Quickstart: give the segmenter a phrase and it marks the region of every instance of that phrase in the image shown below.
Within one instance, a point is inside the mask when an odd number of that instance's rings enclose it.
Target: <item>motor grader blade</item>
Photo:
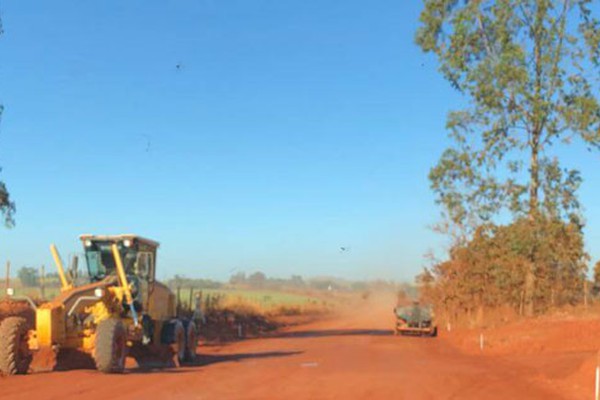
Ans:
[[[134,345],[129,350],[127,366],[131,368],[137,368],[145,370],[152,369],[157,369],[179,367],[180,364],[176,354],[170,346],[162,345],[138,346]]]
[[[33,372],[47,372],[52,371],[56,369],[58,357],[57,353],[53,348],[44,347],[32,352],[32,358],[31,363],[29,369]]]

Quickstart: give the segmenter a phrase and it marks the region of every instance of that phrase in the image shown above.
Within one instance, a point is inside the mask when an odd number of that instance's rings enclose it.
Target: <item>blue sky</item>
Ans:
[[[138,233],[161,241],[159,268],[161,276],[176,274],[225,279],[235,270],[261,270],[276,277],[297,274],[411,280],[424,264],[423,254],[430,248],[439,248],[443,240],[428,229],[440,213],[428,188],[427,173],[447,143],[444,129],[446,113],[463,102],[437,72],[435,60],[422,54],[413,42],[421,1],[266,1],[54,1],[50,3],[16,0],[1,3],[5,34],[0,39],[0,100],[6,107],[0,127],[0,176],[7,184],[17,204],[17,227],[0,231],[0,263],[9,258],[14,265],[52,265],[48,245],[55,241],[64,256],[80,251],[79,233]],[[570,165],[581,168],[585,181],[581,193],[588,217],[588,251],[599,258],[600,222],[598,157],[573,148],[564,154]]]

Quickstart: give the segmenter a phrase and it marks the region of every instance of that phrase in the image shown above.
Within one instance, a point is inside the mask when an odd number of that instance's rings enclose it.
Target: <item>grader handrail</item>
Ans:
[[[98,297],[94,295],[95,296],[83,296],[79,297],[73,305],[69,310],[67,314],[68,317],[71,317],[72,315],[78,307],[81,302],[86,301],[98,301],[99,299]]]
[[[12,300],[24,300],[30,305],[33,310],[37,310],[37,306],[33,300],[32,299],[32,298],[26,295],[14,295],[8,294],[8,290],[7,292],[7,296]]]

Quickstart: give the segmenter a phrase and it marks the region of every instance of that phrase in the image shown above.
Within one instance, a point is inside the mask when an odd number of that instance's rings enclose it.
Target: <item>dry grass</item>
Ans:
[[[203,297],[202,308],[206,321],[201,330],[201,334],[208,340],[226,341],[249,337],[264,335],[275,330],[281,326],[283,317],[291,318],[316,317],[330,312],[332,308],[328,302],[313,300],[296,303],[286,303],[276,304],[271,301],[267,303],[258,298],[250,296],[234,295],[222,293],[214,293]],[[187,312],[192,312],[188,308]],[[289,323],[288,319],[285,324]]]

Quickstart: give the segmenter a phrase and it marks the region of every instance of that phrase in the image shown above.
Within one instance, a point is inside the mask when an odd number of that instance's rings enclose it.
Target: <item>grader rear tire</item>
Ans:
[[[177,320],[173,322],[173,340],[172,349],[175,354],[177,358],[178,364],[181,365],[185,361],[186,349],[186,333],[185,329],[181,320]]]
[[[27,374],[32,359],[32,355],[28,346],[28,333],[27,322],[24,318],[16,317],[9,317],[2,321],[0,325],[0,372],[5,375]]]
[[[95,347],[95,352],[94,357],[96,366],[99,371],[106,373],[119,373],[123,372],[125,365],[125,360],[127,352],[127,335],[125,327],[121,321],[117,319],[109,319],[101,321],[96,330]]]
[[[173,357],[173,364],[178,367],[185,361],[186,343],[186,330],[182,321],[178,319],[172,319],[164,324],[161,333],[161,343],[168,346]]]
[[[190,320],[188,321],[184,321],[184,325],[186,332],[186,340],[185,361],[189,363],[193,363],[196,359],[196,349],[198,345],[198,330],[196,325],[194,321]]]

